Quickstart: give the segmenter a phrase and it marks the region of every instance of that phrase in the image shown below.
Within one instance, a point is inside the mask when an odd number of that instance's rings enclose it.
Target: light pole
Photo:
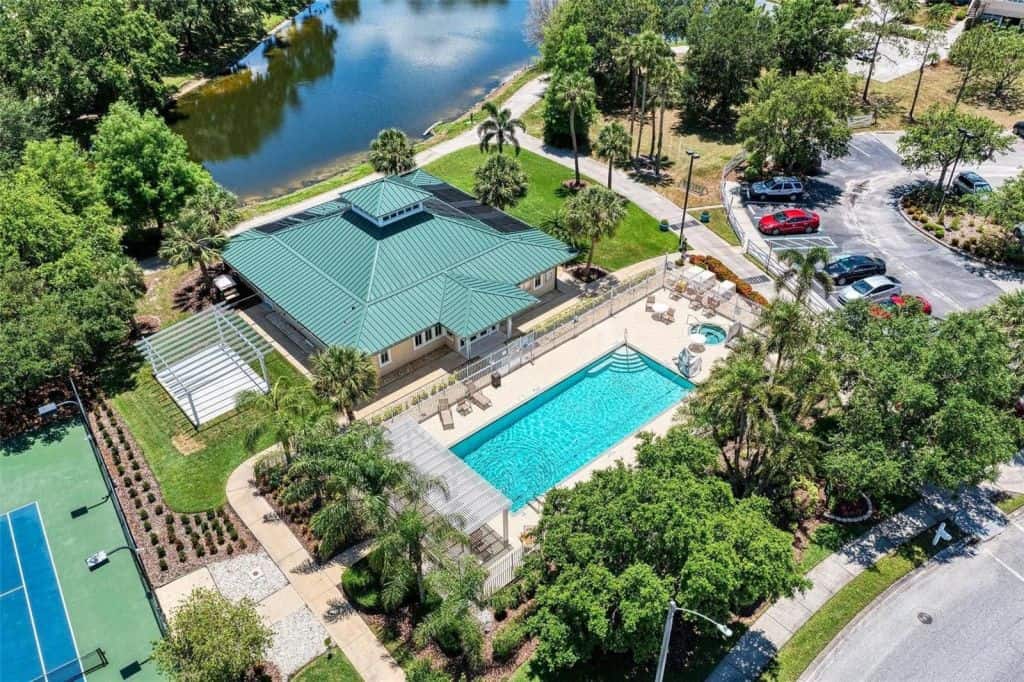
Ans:
[[[961,136],[961,140],[956,157],[951,168],[948,186],[944,180],[940,188],[942,193],[938,210],[939,218],[941,218],[943,208],[946,200],[947,192],[947,187],[951,188],[955,176],[955,172],[962,156],[967,139],[974,139],[976,136],[968,130],[963,127],[958,127],[958,131]]]
[[[663,682],[672,627],[676,612],[684,612],[698,617],[714,625],[719,632],[726,638],[732,636],[733,632],[729,627],[712,619],[705,615],[689,609],[678,607],[674,600],[670,600],[667,613],[664,629],[660,655],[655,680],[655,682]]]
[[[680,253],[684,253],[684,230],[687,217],[688,202],[690,186],[694,161],[700,158],[699,154],[691,150],[687,150],[686,154],[690,157],[689,166],[684,196],[684,203],[681,224],[680,224],[679,247]]]

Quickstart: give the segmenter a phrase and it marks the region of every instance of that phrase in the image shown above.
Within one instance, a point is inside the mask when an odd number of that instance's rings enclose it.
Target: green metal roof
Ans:
[[[380,228],[354,211],[322,215],[310,210],[300,222],[294,216],[278,225],[252,229],[233,238],[223,253],[225,261],[257,289],[325,345],[351,345],[368,352],[378,352],[439,322],[460,336],[468,336],[529,307],[536,299],[517,285],[576,256],[568,245],[534,228],[501,230],[464,214],[423,191],[429,199],[422,210]],[[451,187],[420,170],[414,181],[450,191]],[[404,180],[388,179],[369,184],[404,185]],[[406,189],[422,192],[405,184]]]
[[[355,206],[368,215],[378,219],[400,210],[427,200],[431,198],[431,194],[418,188],[410,183],[403,182],[395,178],[386,177],[340,194],[341,198]]]

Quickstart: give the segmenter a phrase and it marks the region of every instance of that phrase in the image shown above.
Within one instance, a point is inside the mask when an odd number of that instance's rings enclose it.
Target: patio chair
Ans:
[[[674,321],[675,308],[670,307],[661,315],[661,319],[664,323],[669,324],[673,323]]]
[[[460,415],[466,416],[472,412],[472,407],[467,400],[463,399],[458,402],[456,410]]]
[[[454,428],[454,422],[448,398],[440,398],[438,401],[438,414],[444,430],[449,430]]]
[[[651,312],[655,303],[655,296],[651,295],[646,298],[645,311],[647,312]]]
[[[482,393],[474,383],[471,388],[467,397],[471,401],[479,407],[480,409],[485,410],[491,406],[491,402],[487,396]]]

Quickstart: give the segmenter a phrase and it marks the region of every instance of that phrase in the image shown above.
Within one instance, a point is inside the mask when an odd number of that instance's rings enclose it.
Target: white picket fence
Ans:
[[[525,558],[534,548],[527,550],[520,546],[502,555],[484,568],[489,572],[483,588],[483,596],[486,600],[499,590],[508,585],[515,580],[517,570]]]

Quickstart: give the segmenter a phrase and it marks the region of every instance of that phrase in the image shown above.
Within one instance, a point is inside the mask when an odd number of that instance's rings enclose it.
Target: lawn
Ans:
[[[805,574],[830,555],[839,550],[842,546],[866,532],[872,526],[867,523],[845,524],[826,522],[819,526],[812,532],[808,546],[804,549],[799,566],[800,572]]]
[[[763,674],[762,679],[774,682],[796,681],[825,647],[863,610],[897,581],[926,562],[935,553],[946,546],[935,548],[931,544],[933,529],[928,529],[894,552],[878,560],[875,565],[865,570],[834,595],[811,617],[779,651],[771,668]],[[948,529],[957,537],[956,528],[947,525]]]
[[[291,193],[247,206],[242,211],[243,220],[262,215],[278,209],[287,207],[320,194],[356,181],[373,173],[373,169],[368,162],[361,162],[355,166],[326,179]]]
[[[706,225],[711,231],[728,244],[734,246],[740,246],[740,241],[730,225],[724,208],[707,209],[710,216],[710,220]]]
[[[682,121],[679,112],[666,112],[666,128],[663,141],[663,182],[654,188],[681,207],[684,201],[684,185],[689,166],[688,150],[697,152],[701,157],[694,162],[689,207],[720,205],[719,183],[724,166],[741,151],[740,141],[731,129],[716,129]],[[544,101],[542,99],[523,116],[529,134],[543,138],[543,115]],[[601,128],[616,119],[628,129],[629,123],[625,112],[599,112],[590,128],[590,140],[596,139]],[[651,128],[647,125],[640,139],[641,153],[647,154],[650,148]],[[634,136],[634,151],[638,139]],[[635,123],[634,134],[638,131]]]
[[[158,317],[161,323],[161,327],[166,327],[186,317],[188,313],[175,307],[174,300],[174,294],[180,287],[183,281],[193,270],[186,265],[164,267],[153,273],[146,276],[146,292],[138,302],[136,307],[138,315],[150,315]]]
[[[245,433],[252,423],[253,414],[233,412],[220,418],[196,431],[160,385],[156,382],[147,364],[133,376],[134,384],[113,397],[113,405],[126,421],[158,480],[168,506],[176,512],[196,512],[220,507],[226,500],[225,487],[229,474],[250,455],[243,445]],[[280,355],[275,353],[266,358],[267,369],[272,383],[279,380],[289,383],[305,381],[301,374]],[[257,444],[257,452],[273,444],[273,436],[264,434]],[[175,446],[176,442],[191,453],[186,455]]]
[[[882,130],[903,129],[907,124],[905,117],[909,109],[917,79],[917,71],[887,83],[873,82],[870,89],[870,98],[879,110],[875,128]],[[924,112],[933,102],[952,106],[960,80],[959,70],[947,62],[942,62],[938,66],[926,68],[923,79],[916,112]],[[1020,118],[1020,111],[1011,107],[997,107],[988,102],[966,98],[960,105],[960,110],[988,117],[1008,129]]]
[[[361,677],[341,651],[333,649],[315,659],[291,678],[292,682],[362,682]]]
[[[1009,515],[1023,506],[1024,506],[1024,495],[1017,494],[1019,495],[1007,495],[996,502],[996,506],[1005,514]]]
[[[640,261],[675,250],[677,238],[669,232],[659,232],[658,221],[630,202],[626,217],[613,238],[602,241],[597,245],[594,262],[609,270],[615,270]],[[567,197],[561,183],[573,177],[573,170],[525,150],[519,154],[519,159],[529,179],[528,194],[506,212],[534,226],[542,228],[551,221]],[[428,165],[427,171],[467,192],[472,193],[473,173],[485,158],[476,147],[469,147],[452,153]]]

